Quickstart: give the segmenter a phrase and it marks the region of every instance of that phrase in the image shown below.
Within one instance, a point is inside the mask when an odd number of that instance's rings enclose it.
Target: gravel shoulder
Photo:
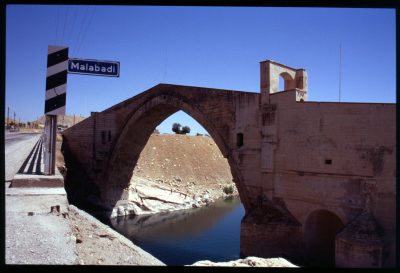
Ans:
[[[129,240],[106,225],[102,223],[92,216],[70,204],[69,209],[69,218],[73,234],[76,239],[76,247],[79,259],[79,264],[84,265],[154,265],[161,266],[165,264],[135,245]]]
[[[39,265],[72,265],[76,264],[87,265],[164,265],[162,262],[135,245],[129,240],[95,218],[72,205],[69,205],[65,194],[59,193],[64,189],[56,188],[45,188],[15,189],[6,189],[6,236],[5,263],[22,265],[26,264]],[[59,210],[50,211],[52,206],[59,206]]]
[[[5,260],[6,264],[77,264],[77,256],[74,237],[72,237],[70,225],[68,219],[64,218],[62,213],[67,211],[68,206],[65,196],[59,195],[6,195],[6,225]],[[51,205],[60,205],[60,213],[49,212]]]

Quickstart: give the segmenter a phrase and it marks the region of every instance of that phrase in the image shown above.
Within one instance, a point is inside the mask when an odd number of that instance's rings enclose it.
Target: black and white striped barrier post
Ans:
[[[46,116],[44,142],[45,142],[44,153],[44,162],[45,166],[44,171],[45,175],[55,175],[55,169],[56,140],[57,120],[57,115],[65,115],[66,93],[68,58],[68,47],[56,46],[48,46],[47,68],[46,81],[45,110],[44,112]]]

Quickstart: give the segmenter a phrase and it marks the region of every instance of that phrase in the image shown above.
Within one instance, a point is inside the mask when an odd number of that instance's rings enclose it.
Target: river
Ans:
[[[239,198],[234,198],[225,200],[218,200],[208,206],[195,209],[177,211],[160,214],[143,216],[132,216],[121,218],[115,218],[111,220],[111,226],[120,233],[131,240],[135,244],[151,254],[163,262],[168,265],[189,265],[200,260],[209,260],[216,262],[235,260],[240,258],[240,222],[244,215],[244,209]]]

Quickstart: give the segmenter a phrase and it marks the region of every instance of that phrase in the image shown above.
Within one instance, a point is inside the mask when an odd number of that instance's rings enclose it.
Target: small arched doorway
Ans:
[[[343,223],[338,216],[331,212],[326,210],[316,210],[309,215],[305,223],[304,232],[306,264],[310,266],[325,267],[335,267],[335,236],[343,227]]]

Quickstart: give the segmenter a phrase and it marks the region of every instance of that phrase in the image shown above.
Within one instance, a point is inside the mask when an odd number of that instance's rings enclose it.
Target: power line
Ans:
[[[59,20],[59,14],[60,8],[58,5],[57,9],[56,18],[56,35],[55,42],[57,45],[58,41],[58,36]]]
[[[83,43],[83,42],[85,39],[87,31],[89,28],[91,24],[92,20],[93,19],[96,7],[97,6],[95,6],[92,11],[89,21],[82,37],[82,39],[77,49],[77,55],[79,51]]]
[[[342,67],[341,62],[341,42],[339,45],[339,102],[341,102],[341,65]]]
[[[85,24],[87,16],[85,15],[88,13],[89,7],[90,6],[88,6],[83,15],[83,18],[81,22],[80,28],[78,33],[77,44],[76,42],[77,48],[80,43],[80,39],[83,27]],[[77,49],[75,54],[78,55],[78,51]]]
[[[72,47],[73,43],[74,40],[72,39],[74,35],[73,36],[75,22],[76,20],[77,14],[76,10],[75,13],[73,10],[72,13],[73,14],[71,28],[69,29],[71,29],[70,33],[71,35],[71,39],[66,40],[68,41],[72,41],[70,43],[70,47]]]
[[[87,24],[86,23],[86,28],[84,28],[84,30],[82,34],[82,39],[81,39],[79,44],[77,48],[77,55],[79,51],[83,43],[83,42],[85,39],[87,32],[87,31],[89,28],[91,24],[91,20],[92,21],[95,10],[95,6],[94,9],[93,9],[91,14],[89,18],[90,18]]]
[[[62,38],[62,42],[64,42],[64,37],[66,25],[67,25],[68,13],[69,6],[66,7],[65,18],[63,27]]]

